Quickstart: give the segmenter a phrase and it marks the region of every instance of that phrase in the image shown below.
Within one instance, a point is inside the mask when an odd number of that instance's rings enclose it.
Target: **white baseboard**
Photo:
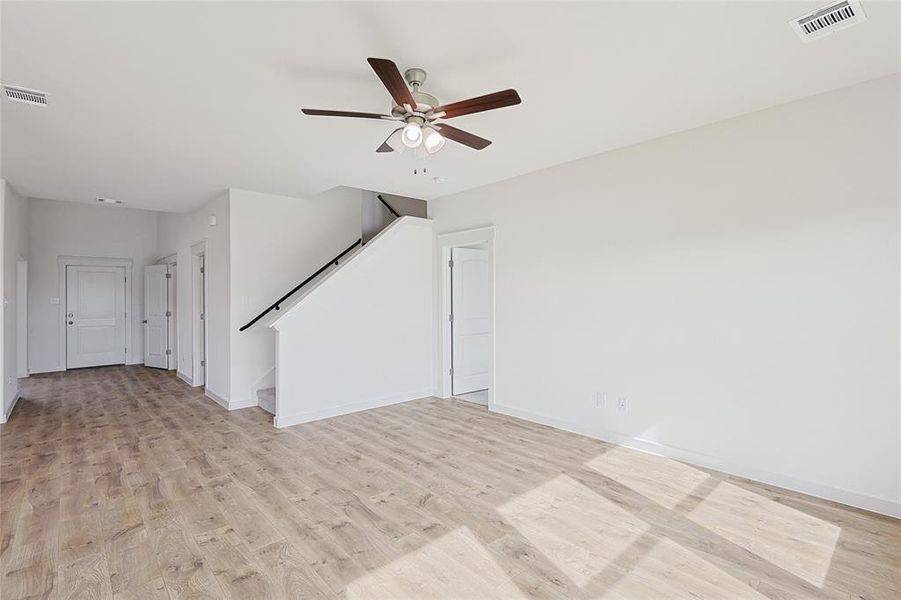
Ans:
[[[205,391],[205,396],[209,398],[224,408],[229,411],[257,406],[256,402],[249,401],[245,400],[243,401],[229,402],[208,388]]]
[[[194,387],[193,382],[193,380],[186,375],[179,371],[176,371],[176,373],[177,377],[189,385],[189,386]]]
[[[0,412],[0,424],[8,422],[11,415],[18,401],[21,397],[20,391],[16,389],[16,392],[14,396],[11,404],[8,410]]]
[[[33,375],[38,374],[52,373],[61,372],[65,372],[67,368],[63,367],[57,367],[55,368],[45,369],[31,370],[29,373]]]
[[[209,398],[224,408],[228,410],[229,406],[228,401],[218,395],[208,388],[206,388],[204,392],[206,397]]]
[[[633,449],[677,460],[697,466],[714,470],[831,501],[901,519],[901,502],[867,495],[742,465],[735,464],[692,451],[671,447],[652,441],[625,435],[585,423],[575,423],[517,408],[496,404],[489,406],[489,410],[586,436]]]
[[[236,410],[258,406],[258,402],[250,399],[246,399],[241,401],[236,401],[229,403],[228,408],[229,411]]]
[[[358,412],[432,396],[433,390],[427,389],[378,399],[355,402],[313,411],[283,416],[276,416],[273,421],[275,428],[282,428],[290,426]]]

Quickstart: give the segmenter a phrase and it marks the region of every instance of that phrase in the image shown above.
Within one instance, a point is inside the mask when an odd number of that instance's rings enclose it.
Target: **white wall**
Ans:
[[[289,290],[312,274],[360,237],[361,191],[353,188],[337,188],[308,198],[293,198],[235,189],[230,190],[231,290],[231,316],[230,320],[231,364],[230,407],[257,405],[254,385],[275,368],[275,341],[273,332],[261,323],[241,333],[239,329]]]
[[[5,215],[7,184],[5,180],[0,177],[0,248],[4,248],[4,261],[5,259]],[[5,320],[5,314],[4,318],[0,318],[0,340],[2,340],[2,344],[0,344],[0,364],[5,364],[6,353],[12,349],[6,349]],[[7,391],[4,386],[0,386],[0,419],[0,423],[5,423],[8,415],[7,406]],[[2,298],[6,292],[5,287],[5,277],[0,277],[0,298]],[[8,401],[11,405],[13,400]]]
[[[154,262],[156,257],[158,213],[121,207],[97,206],[73,202],[65,202],[32,198],[28,200],[29,206],[28,244],[29,264],[29,363],[32,374],[65,369],[65,356],[60,356],[60,323],[63,317],[65,290],[60,290],[58,256],[131,259],[133,266],[131,286],[132,294],[132,306],[127,325],[131,327],[131,343],[126,356],[127,364],[143,363],[143,267]],[[59,304],[50,304],[53,298],[59,299]]]
[[[26,227],[28,223],[28,202],[4,182],[3,217],[2,228],[4,232],[2,240],[3,258],[3,285],[2,289],[3,307],[3,326],[2,331],[3,349],[3,410],[0,419],[4,419],[9,415],[18,393],[18,377],[20,369],[23,365],[19,365],[18,338],[20,327],[18,316],[18,309],[20,297],[18,282],[18,260],[28,258]]]
[[[433,316],[434,289],[433,284],[433,234],[430,220],[405,217],[397,221],[309,292],[273,325],[278,331],[277,405],[275,424],[280,427],[431,395],[434,339]]]
[[[876,510],[900,514],[899,463],[899,76],[893,76],[582,160],[431,202],[430,211],[437,234],[496,224],[496,410],[625,443]],[[627,397],[628,413],[620,414],[612,407],[616,397]],[[596,408],[596,392],[607,393],[609,409]]]
[[[177,254],[176,288],[177,292],[177,324],[178,372],[186,380],[193,383],[193,323],[192,246],[204,241],[207,311],[205,316],[208,342],[206,365],[206,390],[226,404],[229,398],[230,340],[230,281],[229,223],[230,219],[228,192],[222,194],[191,214],[161,213],[159,223],[158,250],[159,258]],[[211,226],[209,222],[211,216],[216,216],[216,226]]]

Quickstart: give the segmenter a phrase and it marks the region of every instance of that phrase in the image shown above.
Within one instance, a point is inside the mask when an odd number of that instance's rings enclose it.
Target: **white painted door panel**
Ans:
[[[145,366],[166,369],[168,365],[167,355],[168,341],[168,278],[168,266],[164,264],[145,267],[144,274],[144,362]]]
[[[452,248],[453,267],[452,276],[453,346],[453,372],[452,385],[454,395],[487,389],[489,385],[489,371],[492,343],[490,327],[490,286],[487,249]]]
[[[125,270],[121,267],[92,267],[66,266],[66,368],[76,368],[125,363]]]

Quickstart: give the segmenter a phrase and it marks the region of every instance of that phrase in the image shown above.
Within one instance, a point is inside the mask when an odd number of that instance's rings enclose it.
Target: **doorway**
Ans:
[[[142,322],[144,329],[144,364],[148,367],[171,370],[177,368],[176,277],[176,265],[174,261],[144,267],[144,314]]]
[[[126,364],[126,283],[125,268],[117,266],[83,266],[67,265],[65,270],[66,284],[65,325],[66,369],[121,364]]]
[[[28,365],[27,332],[27,299],[28,263],[20,257],[17,262],[17,300],[16,304],[17,310],[17,378],[29,377]]]
[[[487,245],[484,243],[472,246],[451,248],[450,270],[451,274],[451,309],[450,313],[452,350],[451,383],[452,394],[457,397],[464,396],[479,403],[487,404],[487,397],[491,342]]]
[[[206,387],[207,375],[207,344],[206,311],[206,271],[204,245],[200,244],[192,247],[192,369],[191,383],[195,387]]]
[[[439,235],[442,278],[441,282],[440,305],[442,326],[439,330],[441,341],[441,388],[443,397],[454,397],[479,404],[491,406],[495,398],[494,381],[494,298],[493,253],[494,227],[476,230]]]

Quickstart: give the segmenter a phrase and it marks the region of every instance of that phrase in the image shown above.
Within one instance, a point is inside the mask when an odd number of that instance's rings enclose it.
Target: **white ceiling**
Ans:
[[[228,186],[289,195],[304,195],[340,184],[429,199],[899,71],[899,3],[864,1],[868,22],[811,44],[802,44],[785,22],[826,2],[416,3],[2,3],[2,81],[50,92],[50,107],[39,108],[2,101],[2,175],[24,195],[91,202],[99,195],[124,200],[129,206],[171,211],[189,211]],[[382,112],[390,105],[387,94],[365,60],[368,56],[392,58],[402,69],[420,65],[430,73],[424,89],[449,102],[515,86],[524,100],[520,106],[454,119],[452,124],[496,142],[481,153],[452,143],[428,161],[429,176],[414,176],[409,156],[373,152],[393,127],[390,122],[302,116],[300,106]],[[446,183],[434,183],[434,174],[448,178]]]

